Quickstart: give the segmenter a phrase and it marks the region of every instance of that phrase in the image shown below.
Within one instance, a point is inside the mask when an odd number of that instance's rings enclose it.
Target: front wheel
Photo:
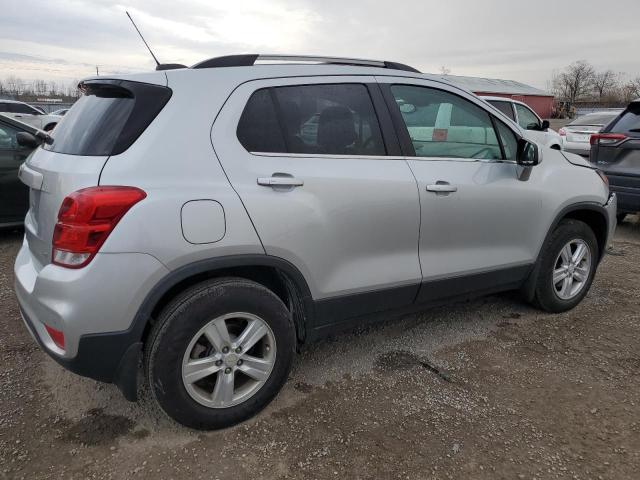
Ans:
[[[550,312],[562,312],[572,309],[582,300],[589,290],[595,274],[599,256],[598,244],[595,235],[589,226],[583,222],[571,219],[562,220],[547,243],[540,259],[541,263],[535,291],[535,303],[541,308]]]
[[[150,335],[145,354],[146,375],[153,395],[162,409],[177,422],[192,428],[206,430],[228,427],[250,418],[264,408],[276,395],[286,381],[293,358],[295,346],[295,333],[289,312],[281,300],[272,291],[257,283],[237,277],[207,281],[186,291],[165,308]]]

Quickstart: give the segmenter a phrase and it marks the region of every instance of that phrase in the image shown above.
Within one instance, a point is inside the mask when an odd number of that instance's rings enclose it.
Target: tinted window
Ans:
[[[488,102],[499,110],[512,120],[515,120],[515,117],[511,102],[489,100]]]
[[[164,106],[171,96],[171,90],[165,87],[134,82],[120,81],[105,81],[98,83],[89,83],[82,85],[83,95],[57,125],[52,132],[53,144],[44,146],[45,149],[66,154],[107,156],[121,153],[129,147],[147,127]]]
[[[253,94],[244,111],[238,127],[238,138],[246,149],[250,151],[352,155],[385,155],[385,149],[377,119],[367,88],[359,84],[323,84],[315,85],[283,87],[261,90]]]
[[[39,112],[28,105],[17,103],[13,104],[9,104],[9,106],[10,112],[20,114],[38,114]]]
[[[531,128],[537,128],[541,126],[538,117],[528,108],[516,103],[515,106],[518,116],[518,122],[521,127],[526,129]]]
[[[423,87],[404,85],[393,85],[391,89],[406,125],[417,156],[490,159],[501,159],[502,155],[491,119],[488,113],[473,103],[455,95],[444,91]]]
[[[286,149],[280,126],[278,122],[274,103],[269,89],[263,89],[255,92],[249,100],[244,110],[238,126],[237,132],[238,138],[241,143],[248,151],[257,152],[285,152]]]
[[[621,116],[609,129],[611,132],[626,133],[640,133],[640,102],[629,106]]]

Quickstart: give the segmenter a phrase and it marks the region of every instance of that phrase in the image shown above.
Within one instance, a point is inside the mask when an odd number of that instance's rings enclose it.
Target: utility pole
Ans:
[[[99,68],[97,64],[96,67],[96,76],[99,76]]]

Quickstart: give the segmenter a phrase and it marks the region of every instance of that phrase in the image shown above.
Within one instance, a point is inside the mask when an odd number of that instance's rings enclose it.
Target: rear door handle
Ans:
[[[304,184],[303,180],[294,177],[288,176],[273,176],[269,177],[261,177],[257,179],[257,184],[263,186],[280,187],[296,187],[303,186]]]
[[[458,188],[454,185],[451,185],[447,183],[438,183],[434,184],[431,184],[426,186],[426,190],[432,192],[443,193],[447,193],[456,192]]]

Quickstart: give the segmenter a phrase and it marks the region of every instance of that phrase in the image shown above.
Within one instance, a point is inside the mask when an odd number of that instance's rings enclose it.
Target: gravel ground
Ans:
[[[632,216],[617,232],[613,252],[604,259],[588,298],[572,312],[553,316],[536,311],[511,295],[493,296],[409,316],[361,332],[335,338],[310,347],[298,357],[289,381],[272,406],[249,422],[224,431],[204,433],[183,429],[164,417],[147,400],[135,405],[124,401],[115,387],[80,378],[63,370],[36,347],[21,322],[12,289],[12,263],[22,238],[20,233],[0,232],[0,479],[140,478],[195,479],[252,478],[277,479],[393,478],[412,479],[638,479],[640,465],[640,221]]]

